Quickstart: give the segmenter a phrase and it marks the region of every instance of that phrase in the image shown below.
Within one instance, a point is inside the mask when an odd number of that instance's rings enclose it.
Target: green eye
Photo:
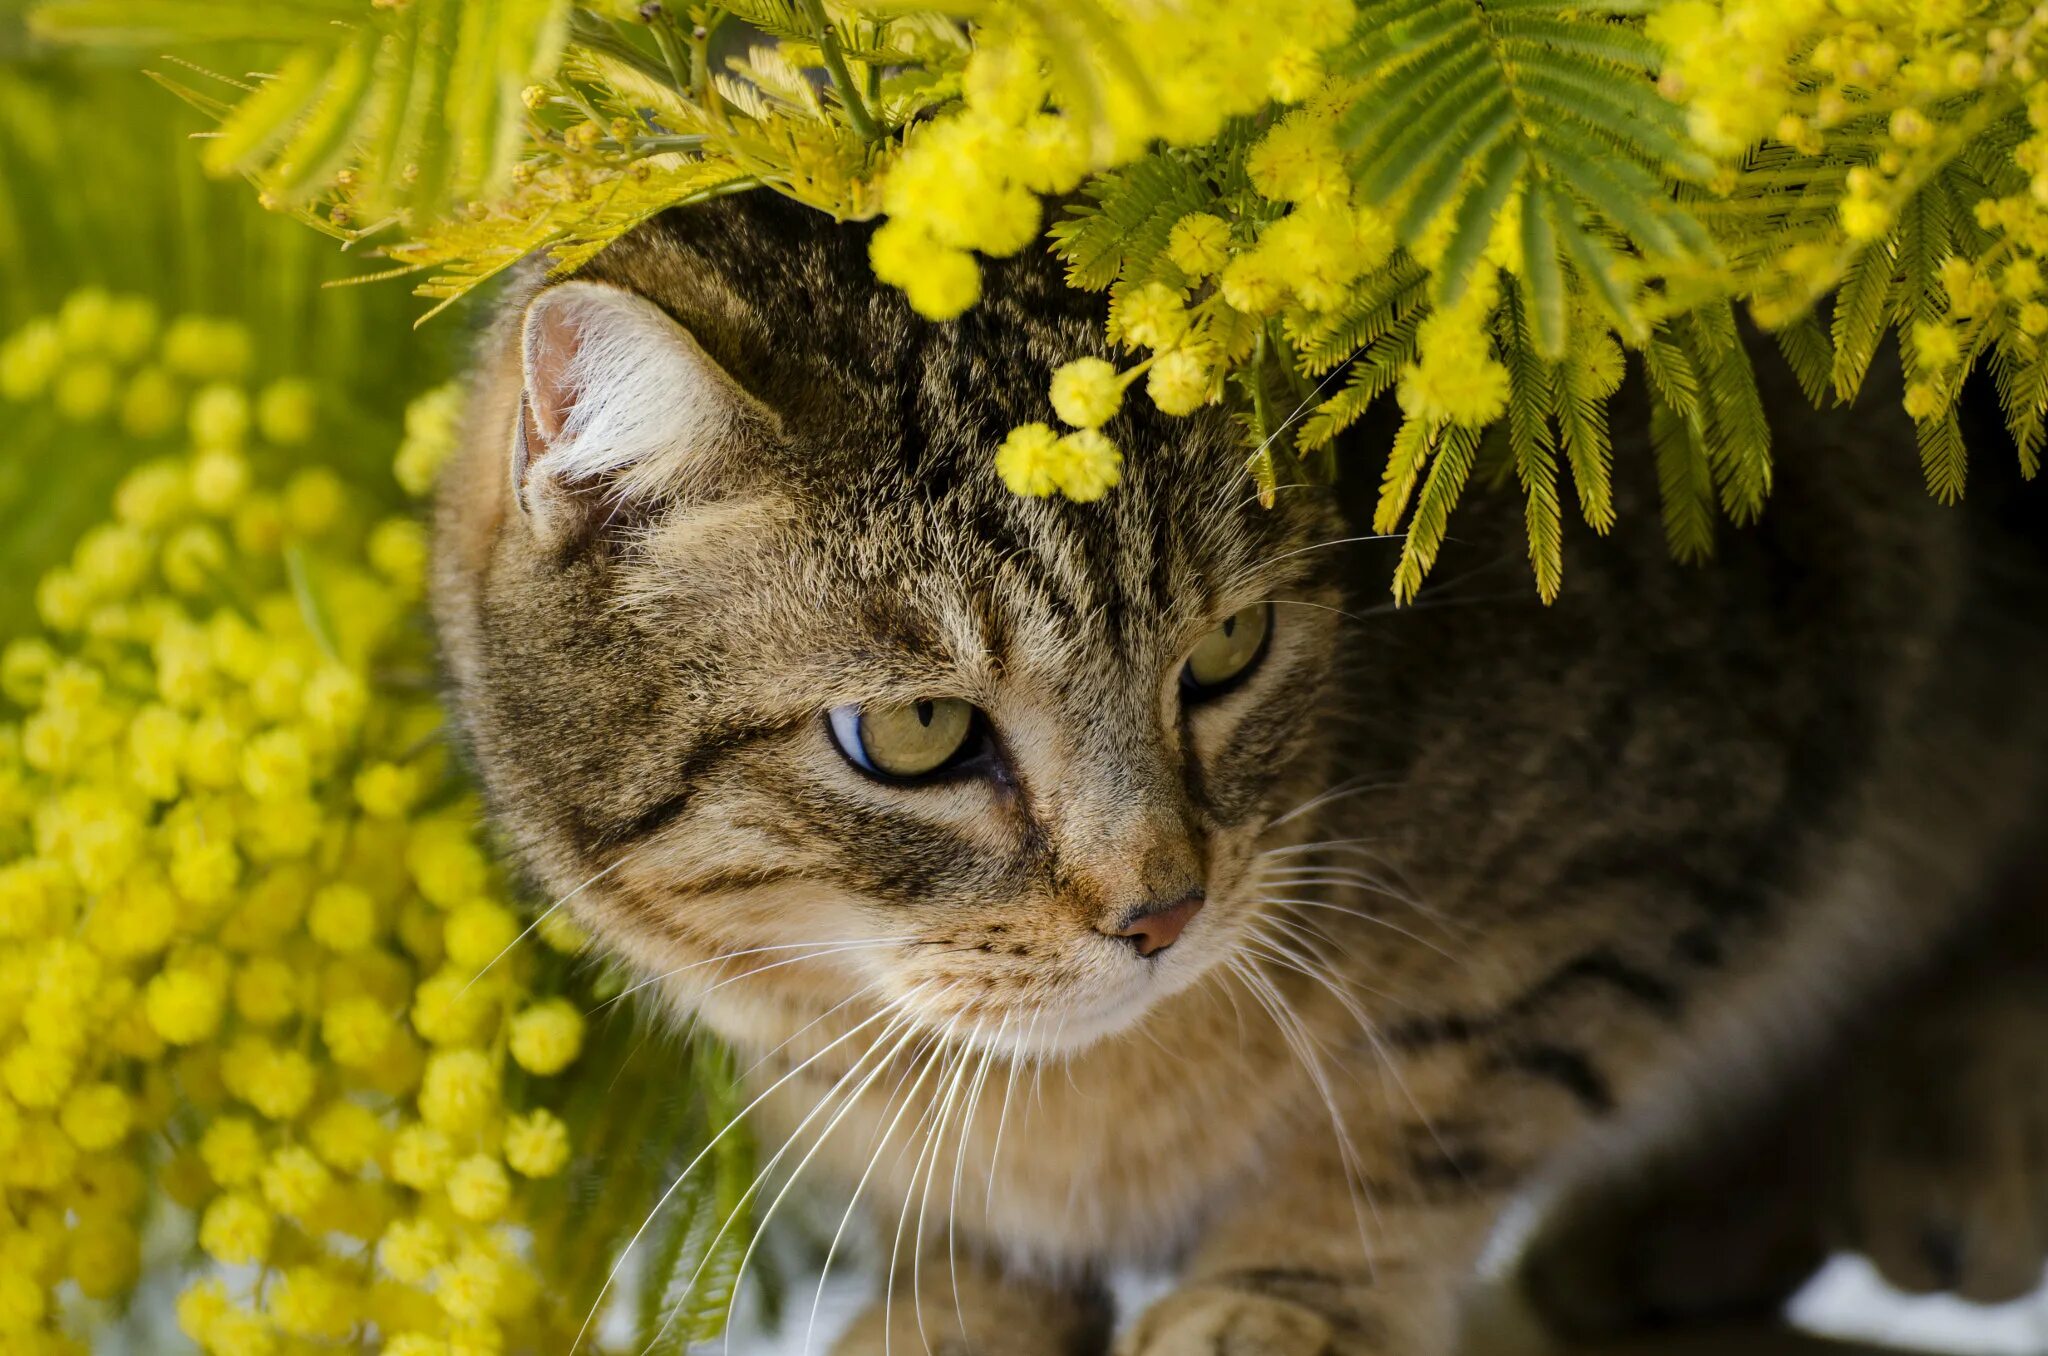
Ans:
[[[905,779],[921,777],[949,766],[967,751],[975,733],[975,707],[960,699],[938,698],[897,705],[865,708],[851,705],[834,708],[828,714],[830,728],[842,755],[861,769],[887,777]]]
[[[1218,695],[1246,677],[1262,656],[1272,628],[1271,603],[1257,603],[1238,612],[1199,640],[1182,669],[1181,684],[1189,699],[1197,700]]]

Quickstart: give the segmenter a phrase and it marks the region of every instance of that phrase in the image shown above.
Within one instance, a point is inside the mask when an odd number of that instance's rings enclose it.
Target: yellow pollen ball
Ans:
[[[1086,357],[1068,361],[1053,373],[1049,395],[1056,413],[1064,422],[1079,428],[1093,429],[1105,423],[1117,413],[1122,397],[1122,382],[1114,366],[1101,358]]]
[[[133,1108],[128,1095],[114,1083],[99,1082],[74,1089],[65,1100],[59,1114],[59,1124],[80,1148],[89,1152],[111,1148],[126,1138],[133,1123]]]
[[[199,1233],[200,1248],[217,1260],[230,1265],[252,1264],[263,1260],[269,1249],[274,1227],[273,1217],[260,1201],[246,1192],[230,1191],[216,1198],[202,1215]]]
[[[323,888],[314,896],[307,919],[308,929],[316,940],[332,951],[345,954],[361,951],[377,938],[379,927],[376,906],[370,895],[359,887],[346,884],[334,884]]]
[[[14,1047],[0,1062],[0,1083],[16,1102],[25,1107],[42,1109],[56,1106],[70,1087],[77,1068],[76,1057],[69,1051],[39,1042],[31,1041]]]
[[[1061,493],[1075,502],[1086,503],[1099,499],[1119,482],[1122,455],[1113,442],[1097,429],[1080,429],[1061,438],[1057,446],[1059,460],[1054,474]]]
[[[206,1169],[216,1183],[224,1187],[242,1186],[254,1181],[265,1161],[265,1149],[259,1129],[244,1117],[229,1116],[214,1121],[201,1137],[199,1152]]]
[[[450,1205],[457,1215],[473,1222],[488,1222],[502,1214],[510,1200],[510,1182],[503,1167],[496,1159],[483,1155],[472,1155],[455,1164],[449,1172],[445,1185]]]
[[[566,1125],[558,1117],[543,1107],[508,1119],[502,1145],[507,1164],[515,1171],[528,1178],[545,1178],[555,1175],[567,1164],[571,1148]]]
[[[513,1018],[510,1030],[510,1050],[513,1058],[524,1070],[540,1075],[552,1075],[567,1067],[581,1051],[585,1021],[574,1005],[564,998],[553,998],[533,1005]]]
[[[1154,404],[1164,413],[1180,416],[1189,415],[1208,401],[1212,389],[1212,378],[1207,365],[1196,354],[1183,349],[1160,355],[1148,374],[1146,390]]]
[[[1230,227],[1222,218],[1206,213],[1194,213],[1181,217],[1171,228],[1168,239],[1168,257],[1173,264],[1192,278],[1204,277],[1222,270],[1229,257]]]
[[[376,1063],[389,1047],[397,1031],[396,1020],[375,997],[364,995],[336,1001],[322,1015],[321,1032],[323,1040],[336,1063],[349,1068],[365,1069]]]
[[[236,974],[233,986],[235,1010],[245,1020],[257,1026],[272,1026],[289,1018],[297,1010],[300,981],[298,975],[280,958],[265,956],[248,961]]]
[[[452,911],[444,925],[444,942],[450,964],[476,971],[498,959],[520,934],[519,922],[508,909],[487,900],[473,900]]]
[[[353,790],[357,802],[366,814],[379,819],[398,819],[404,816],[418,794],[418,777],[409,767],[390,762],[375,762],[365,767],[354,779]]]
[[[260,1183],[265,1201],[278,1213],[302,1218],[317,1209],[334,1183],[324,1164],[307,1147],[289,1145],[279,1149],[262,1169]]]
[[[432,1190],[440,1185],[455,1160],[453,1146],[447,1135],[431,1125],[415,1123],[401,1128],[392,1140],[388,1164],[392,1179],[401,1185],[421,1191]]]
[[[438,1050],[427,1061],[417,1102],[421,1117],[431,1125],[452,1135],[478,1130],[496,1110],[499,1085],[498,1068],[488,1055],[475,1049]]]
[[[352,1174],[374,1160],[384,1147],[386,1136],[384,1124],[374,1111],[360,1104],[348,1101],[336,1101],[325,1108],[311,1121],[307,1129],[308,1139],[323,1161],[340,1171]]]
[[[995,455],[995,468],[1007,487],[1014,493],[1025,496],[1040,497],[1051,494],[1057,486],[1054,470],[1057,460],[1058,435],[1046,424],[1035,422],[1016,427],[1006,437]]]
[[[190,1045],[206,1039],[217,1030],[224,1014],[225,1002],[224,987],[218,978],[189,969],[167,969],[151,980],[145,991],[145,1011],[151,1026],[163,1039],[175,1045]]]
[[[386,1228],[377,1245],[377,1259],[380,1266],[397,1280],[414,1285],[424,1283],[447,1258],[448,1241],[442,1229],[430,1219],[415,1217],[397,1220]]]

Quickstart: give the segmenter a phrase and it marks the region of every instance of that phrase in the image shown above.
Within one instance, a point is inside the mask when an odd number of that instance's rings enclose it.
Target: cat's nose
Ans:
[[[1170,902],[1155,902],[1125,917],[1120,927],[1110,935],[1128,941],[1141,957],[1150,957],[1167,948],[1181,935],[1187,925],[1202,908],[1205,901],[1201,894],[1194,893]]]

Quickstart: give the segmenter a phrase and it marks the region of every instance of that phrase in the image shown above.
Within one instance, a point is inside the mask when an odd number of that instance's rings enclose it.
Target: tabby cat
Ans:
[[[2018,889],[2002,871],[2040,817],[2047,661],[2040,553],[2007,526],[1929,501],[1894,400],[1816,417],[1758,350],[1780,426],[1780,480],[1764,521],[1724,536],[1711,568],[1673,565],[1659,536],[1646,420],[1628,415],[1615,457],[1622,527],[1569,542],[1565,595],[1543,608],[1515,558],[1517,496],[1476,494],[1418,605],[1380,605],[1389,559],[1326,489],[1291,483],[1261,508],[1226,418],[1165,419],[1134,392],[1108,430],[1126,454],[1121,485],[1095,504],[1018,498],[993,473],[992,451],[1013,425],[1046,419],[1050,369],[1102,345],[1098,309],[1038,250],[988,267],[983,304],[953,323],[924,322],[868,274],[865,233],[759,193],[665,214],[608,249],[572,281],[528,281],[487,341],[462,452],[445,475],[437,537],[437,614],[457,711],[496,820],[545,892],[746,1057],[777,1180],[834,1181],[894,1280],[841,1349],[1042,1353],[1119,1349],[1130,1356],[1444,1353],[1472,1326],[1485,1276],[1572,1277],[1552,1317],[1570,1327],[1784,1291],[1760,1252],[1727,1295],[1639,1295],[1640,1249],[1603,1250],[1580,1202],[1698,1199],[1674,1144],[1879,1117],[1779,1114],[1833,1047]],[[1178,1285],[1138,1315],[1111,1315],[1103,1277],[1125,1263],[1171,1266]],[[1746,1196],[1788,1210],[1783,1182]],[[1529,1238],[1569,1241],[1557,1266]]]

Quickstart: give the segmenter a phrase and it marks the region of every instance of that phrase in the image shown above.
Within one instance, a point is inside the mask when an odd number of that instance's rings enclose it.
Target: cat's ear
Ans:
[[[545,289],[527,306],[521,335],[523,388],[511,472],[519,504],[543,535],[562,536],[595,517],[716,490],[775,434],[778,421],[703,349],[694,337],[657,305],[634,292],[595,282],[572,281]]]

